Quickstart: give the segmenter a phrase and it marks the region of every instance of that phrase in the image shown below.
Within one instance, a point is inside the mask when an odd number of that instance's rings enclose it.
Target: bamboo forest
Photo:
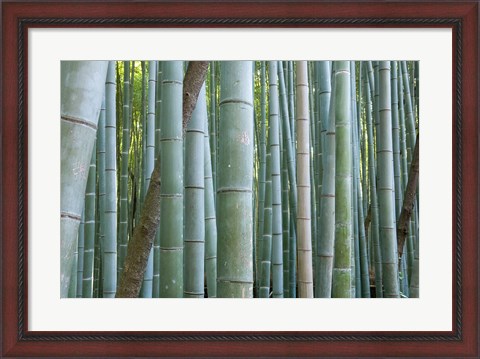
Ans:
[[[65,298],[419,298],[419,61],[61,61],[61,136],[60,297]]]

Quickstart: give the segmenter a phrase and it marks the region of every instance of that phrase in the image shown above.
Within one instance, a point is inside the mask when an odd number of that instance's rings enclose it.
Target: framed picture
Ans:
[[[57,2],[2,2],[2,181],[2,355],[6,357],[29,356],[294,356],[422,356],[478,357],[478,351],[478,87],[478,1],[393,3],[356,1],[345,3],[271,1],[259,2],[136,2],[100,3],[61,1]],[[58,219],[60,204],[60,113],[60,62],[73,60],[220,60],[312,60],[342,60],[395,62],[402,60],[416,61],[420,68],[419,112],[422,142],[420,153],[421,223],[420,297],[406,299],[297,299],[263,300],[208,299],[201,301],[182,299],[81,299],[60,298],[60,227]]]

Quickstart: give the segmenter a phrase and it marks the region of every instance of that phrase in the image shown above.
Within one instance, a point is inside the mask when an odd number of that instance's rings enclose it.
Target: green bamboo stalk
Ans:
[[[419,61],[415,61],[415,68],[414,72],[415,80],[414,102],[415,113],[415,117],[418,123],[419,115],[419,79],[420,81],[419,74],[419,69],[420,65]]]
[[[73,256],[77,243],[77,236],[84,199],[89,165],[96,133],[98,117],[101,104],[107,67],[107,62],[101,61],[61,61],[61,201],[60,205],[61,233],[60,297],[67,297],[72,272]]]
[[[182,112],[183,74],[183,61],[169,61],[163,63],[162,100],[161,117],[161,196],[160,245],[160,297],[183,297],[183,172],[183,145]]]
[[[395,221],[397,221],[400,215],[402,202],[402,185],[400,157],[400,127],[398,113],[398,90],[397,77],[398,73],[397,66],[397,61],[391,61],[391,106],[392,128],[392,146],[393,150],[394,172],[395,196]]]
[[[321,115],[322,111],[328,110],[328,103],[323,102],[321,105],[322,88],[320,90],[320,83],[322,80],[320,76],[321,71],[326,67],[317,60],[313,65],[314,88],[315,94],[314,98],[315,114],[314,120],[315,124],[315,138],[313,138],[314,144],[314,154],[313,154],[315,174],[315,199],[316,215],[315,219],[316,227],[319,231],[320,213],[320,202],[322,189],[323,169],[324,168],[323,153],[324,143],[326,130],[325,125],[321,120]],[[318,231],[314,236],[314,240],[316,244],[313,251],[316,253],[318,249]],[[314,260],[315,268],[316,268],[318,263]],[[328,62],[326,66],[328,71]],[[330,93],[330,88],[327,89]],[[319,272],[317,268],[316,273]]]
[[[316,296],[318,298],[330,298],[332,293],[332,278],[335,236],[335,150],[336,143],[335,138],[335,100],[336,86],[335,75],[331,82],[328,66],[320,65],[321,79],[320,83],[323,89],[330,89],[328,105],[323,104],[329,108],[324,112],[321,115],[328,129],[325,135],[323,160],[324,166],[320,206],[319,237],[317,243],[318,248],[317,255]]]
[[[292,136],[290,121],[291,116],[294,116],[290,112],[287,101],[285,80],[283,74],[283,70],[280,68],[278,72],[280,89],[280,101],[282,118],[282,129],[284,145],[287,154],[288,174],[290,186],[289,198],[291,215],[296,219],[297,213],[297,187],[295,167],[295,151],[294,140]],[[295,224],[293,228],[297,228]]]
[[[258,182],[258,161],[259,157],[258,150],[258,133],[256,129],[256,116],[255,101],[254,104],[254,144],[254,158],[253,179],[252,206],[253,210],[252,215],[253,228],[252,237],[252,246],[253,268],[254,285],[253,298],[256,294],[255,289],[255,280],[257,277],[257,253],[258,249],[257,226],[257,215],[256,211],[258,207],[258,186],[254,184]],[[255,77],[253,77],[252,79],[255,89]],[[254,91],[253,96],[254,100],[256,97]],[[255,71],[252,72],[255,74]]]
[[[207,286],[207,293],[209,298],[215,298],[217,295],[217,229],[213,183],[212,167],[211,163],[209,134],[207,130],[209,124],[205,122],[204,153],[204,163],[205,205],[205,266]]]
[[[357,154],[355,135],[357,111],[356,90],[356,70],[355,61],[350,61],[350,72],[351,94],[351,111],[352,109],[351,136],[352,162],[352,235],[352,249],[351,253],[352,257],[351,264],[351,274],[352,272],[351,283],[352,297],[359,298],[361,297],[361,285],[360,262],[358,219],[358,202],[357,193],[358,189],[356,179],[356,174],[358,167],[356,160],[356,152]]]
[[[130,79],[130,86],[129,90],[130,94],[130,108],[129,119],[131,120],[130,139],[129,147],[131,148],[129,152],[129,168],[128,173],[129,177],[128,182],[130,189],[127,193],[128,202],[127,227],[127,238],[131,238],[133,235],[133,229],[135,225],[135,213],[138,183],[138,175],[136,171],[139,161],[138,162],[137,147],[138,127],[135,122],[134,111],[135,84],[136,62],[132,60],[131,64]]]
[[[401,61],[401,65],[403,84],[404,89],[405,109],[406,138],[407,150],[407,163],[409,168],[411,163],[413,154],[413,150],[415,146],[416,137],[415,122],[413,110],[412,99],[410,91],[409,74],[408,74],[406,61]]]
[[[369,266],[368,249],[364,223],[365,223],[364,212],[364,192],[368,187],[366,183],[366,179],[363,179],[360,172],[361,165],[362,165],[363,176],[366,177],[366,164],[361,162],[363,153],[365,150],[360,142],[362,127],[361,119],[363,94],[362,87],[362,61],[359,64],[359,84],[358,88],[359,94],[358,108],[357,115],[354,119],[353,131],[355,148],[354,149],[354,160],[357,164],[356,168],[355,177],[357,188],[357,210],[358,230],[359,262],[361,281],[361,287],[357,288],[357,292],[361,298],[370,298],[370,287]]]
[[[116,108],[116,115],[119,119],[123,118],[123,105],[120,99],[123,98],[123,93],[122,80],[120,74],[120,61],[115,61],[115,68],[116,76],[115,74],[116,92],[115,100]],[[121,165],[121,156],[119,155],[116,159],[116,168],[119,170],[116,172],[117,184],[117,227],[118,227],[118,223],[120,207],[120,200],[119,188],[121,173],[120,169]],[[116,153],[121,154],[122,126],[121,120],[117,125],[118,131],[116,131]],[[117,237],[117,271],[118,273],[118,252],[119,242]],[[117,236],[118,238],[118,228],[117,229]]]
[[[368,141],[368,156],[369,170],[370,188],[371,210],[371,234],[373,246],[375,266],[375,276],[376,298],[382,298],[383,296],[382,266],[379,234],[378,199],[377,196],[376,173],[374,139],[374,133],[372,117],[372,103],[371,101],[372,91],[370,87],[370,83],[373,82],[366,79],[365,83],[367,131]],[[367,64],[370,73],[372,68],[370,60]]]
[[[352,212],[353,231],[352,250],[353,257],[352,260],[353,264],[352,271],[354,274],[352,277],[352,298],[361,298],[361,290],[362,286],[361,279],[360,254],[359,232],[358,215],[358,185],[356,181],[356,178],[352,178],[352,205],[353,203]],[[355,175],[357,168],[355,164],[354,166],[352,174]],[[355,145],[352,144],[353,150]],[[355,163],[354,159],[352,163]]]
[[[117,204],[116,147],[116,94],[115,71],[115,62],[110,60],[108,68],[105,94],[106,98],[105,151],[105,187],[106,191],[105,202],[105,235],[103,244],[103,257],[102,261],[103,277],[103,298],[111,298],[115,297],[117,282]]]
[[[403,83],[402,79],[401,66],[397,66],[397,76],[400,80],[397,81],[398,107],[399,131],[400,141],[401,167],[402,177],[401,181],[402,185],[402,195],[408,183],[408,167],[407,156],[406,133],[405,119],[404,104],[404,94]]]
[[[285,298],[290,298],[289,277],[289,272],[290,268],[289,263],[290,254],[289,249],[289,229],[290,225],[289,204],[288,172],[287,167],[287,159],[281,127],[279,127],[280,131],[281,156],[281,161],[282,165],[281,170],[282,199],[282,218],[283,234],[282,238],[283,252],[283,275],[284,283],[283,281],[284,295]]]
[[[289,235],[289,290],[290,298],[296,298],[297,296],[297,253],[297,246],[295,226],[296,220],[291,214],[290,218]]]
[[[155,159],[157,160],[160,155],[161,133],[160,129],[161,117],[161,111],[162,99],[161,95],[162,81],[163,72],[162,74],[162,62],[157,60],[157,68],[156,89],[155,98],[156,96],[155,119]],[[160,231],[158,227],[155,237],[153,247],[153,273],[152,296],[154,298],[160,298]]]
[[[407,66],[409,71],[410,91],[412,107],[412,109],[414,120],[415,118],[415,75],[414,77],[415,71],[415,61],[409,61],[410,66]]]
[[[289,61],[288,74],[288,79],[285,79],[285,88],[288,88],[288,99],[289,97],[288,105],[289,103],[288,109],[290,129],[291,147],[295,154],[295,146],[296,130],[295,115],[294,117],[295,111],[295,78],[294,61]],[[295,168],[295,163],[296,159],[294,155],[292,160]],[[296,184],[294,187],[293,185],[290,187],[296,188]],[[296,208],[294,214],[296,215]]]
[[[257,292],[258,294],[261,272],[262,250],[263,244],[264,222],[265,194],[266,168],[266,80],[265,61],[261,61],[260,68],[260,124],[259,147],[259,153],[258,198],[258,236],[257,234],[258,242],[258,249],[256,253],[257,261],[256,281],[257,287]]]
[[[97,299],[100,295],[100,286],[101,282],[100,277],[101,260],[103,256],[102,246],[105,236],[105,229],[104,225],[105,221],[105,201],[106,197],[105,188],[105,131],[106,111],[105,96],[103,96],[98,125],[97,138],[97,165],[98,169],[97,173],[98,179],[98,192],[96,209],[96,218],[98,223],[95,241],[94,262],[94,270],[93,275],[94,279],[93,288],[93,297]],[[84,296],[89,294],[89,290],[83,290]]]
[[[391,103],[390,66],[390,61],[381,61],[379,65],[379,107],[380,121],[378,129],[377,138],[378,185],[380,232],[382,255],[382,277],[385,290],[385,296],[388,298],[392,297],[399,298],[398,275],[397,250],[396,245],[397,241],[396,237],[395,214],[394,198],[392,195],[394,180],[393,157],[392,132]]]
[[[70,284],[69,293],[69,298],[82,298],[82,288],[83,268],[84,260],[83,262],[84,254],[85,232],[85,209],[82,214],[81,224],[80,222],[78,237],[77,242],[77,247],[74,254],[75,258],[74,262],[73,269],[76,273],[72,273],[72,279]]]
[[[406,135],[404,109],[403,102],[404,104],[403,85],[403,81],[398,81],[399,116],[400,138],[401,165],[402,181],[402,195],[407,187],[408,179],[407,149],[406,144]],[[407,240],[407,277],[409,284],[411,279],[413,267],[414,255],[414,247],[413,238],[410,234],[411,234],[413,229],[411,226],[412,223],[410,219],[409,227],[409,234]],[[402,67],[398,66],[398,77],[401,78],[401,68]]]
[[[83,269],[82,275],[79,279],[81,288],[82,297],[87,298],[91,298],[93,295],[93,276],[94,254],[95,238],[96,220],[95,222],[96,214],[95,208],[96,204],[96,159],[97,155],[96,150],[96,144],[94,146],[87,183],[85,206],[85,235],[84,242]],[[100,132],[100,128],[97,133],[98,135]]]
[[[211,161],[212,167],[213,188],[215,192],[216,186],[216,181],[217,155],[216,157],[217,141],[216,133],[217,125],[217,80],[216,73],[217,69],[215,65],[215,61],[210,61],[210,104],[211,106],[210,111],[211,115],[210,136]]]
[[[253,225],[252,218],[253,143],[253,102],[252,63],[247,61],[222,62],[221,71],[221,98],[220,102],[218,175],[217,190],[218,238],[217,297],[253,297],[253,269],[252,246]]]
[[[374,61],[373,63],[374,85],[373,106],[375,126],[375,138],[378,139],[377,137],[378,129],[380,121],[379,102],[380,90],[380,82],[379,65],[379,61]]]
[[[288,166],[286,149],[282,126],[279,126],[280,157],[281,167],[281,182],[282,192],[281,196],[282,206],[282,236],[283,258],[283,282],[284,298],[290,298],[289,283],[289,259],[290,255],[289,250],[289,229],[290,225],[289,204],[289,199]],[[280,72],[283,72],[284,77],[287,70],[286,66],[282,68],[282,62],[278,61],[278,75],[280,78]],[[282,121],[282,116],[287,116],[282,111],[280,106],[279,111],[280,121]]]
[[[364,86],[365,76],[366,76],[364,62],[360,62],[360,73],[359,88],[360,108],[358,120],[358,132],[360,137],[361,145],[362,182],[363,208],[363,212],[365,216],[367,215],[369,203],[369,196],[368,173],[368,155],[367,150],[366,127],[366,123],[362,120],[365,118],[363,114],[364,112],[366,95],[364,94],[365,90]],[[364,232],[366,231],[364,227]]]
[[[145,186],[145,182],[146,156],[147,151],[146,147],[147,139],[147,125],[146,102],[147,78],[146,66],[145,61],[141,61],[142,81],[142,87],[141,102],[140,111],[142,134],[142,151],[141,149],[142,157],[142,161],[141,170],[142,178],[141,185],[139,209],[143,208],[143,204],[147,190]]]
[[[309,123],[308,88],[307,61],[296,61],[296,111],[297,139],[297,181],[298,203],[297,222],[298,244],[298,288],[299,296],[303,298],[313,298],[312,247],[311,235],[310,182],[310,166],[309,162],[310,154]]]
[[[267,148],[266,161],[265,201],[264,206],[264,224],[262,246],[261,273],[259,291],[259,298],[269,298],[270,294],[271,268],[272,240],[272,177],[271,154],[271,140],[272,136],[269,135]],[[269,129],[269,134],[272,132]]]
[[[72,269],[70,284],[69,282],[68,293],[67,298],[76,298],[77,294],[77,278],[78,256],[78,243],[80,240],[80,238],[77,238],[77,245],[74,250],[73,257],[73,261],[71,271]],[[79,226],[79,231],[78,235],[79,237],[81,232],[83,237],[83,222],[81,222]]]
[[[309,89],[308,93],[309,97],[309,127],[310,131],[309,131],[311,151],[309,158],[310,168],[310,187],[311,219],[310,223],[311,227],[312,251],[312,272],[313,278],[315,281],[316,263],[313,258],[316,258],[316,251],[317,247],[316,243],[317,239],[317,219],[316,196],[316,182],[318,178],[318,168],[314,163],[316,160],[316,155],[318,150],[318,146],[316,142],[317,135],[316,134],[316,126],[318,112],[313,94],[314,88],[319,85],[315,83],[315,79],[313,63],[307,61],[307,70]]]
[[[283,298],[283,245],[282,234],[283,230],[282,219],[282,198],[280,153],[279,115],[279,101],[277,71],[277,61],[269,61],[268,65],[269,73],[269,122],[270,128],[269,139],[270,137],[272,188],[272,286],[274,298]]]
[[[123,269],[123,265],[126,254],[128,238],[128,165],[130,141],[130,61],[124,61],[123,105],[123,121],[121,157],[120,193],[120,206],[118,236],[118,271],[117,275],[119,276]]]
[[[369,267],[369,263],[367,241],[365,233],[364,219],[363,204],[362,206],[363,198],[362,190],[358,190],[357,194],[358,198],[358,210],[359,232],[359,241],[361,282],[361,298],[370,298],[370,286]],[[360,185],[360,179],[358,176],[357,180],[357,184]]]
[[[317,200],[319,208],[317,216],[318,227],[320,231],[320,208],[323,180],[323,171],[326,161],[324,158],[325,139],[327,131],[330,106],[331,90],[331,78],[329,62],[327,61],[318,61],[317,64],[318,90],[317,88],[318,108],[319,106],[317,123],[318,135],[316,139],[318,143],[317,156],[317,165],[315,165],[321,169],[318,174],[317,189]]]
[[[162,98],[161,94],[163,74],[162,69],[162,62],[157,60],[156,65],[157,74],[156,77],[155,104],[155,159],[159,156],[160,151],[161,129],[160,131],[161,116],[161,112]]]
[[[353,119],[354,124],[352,128],[353,132],[354,151],[354,155],[353,159],[355,164],[354,177],[355,175],[354,181],[356,189],[355,205],[356,209],[355,219],[357,220],[357,231],[358,259],[358,270],[356,276],[360,277],[356,290],[357,297],[370,298],[369,264],[367,246],[365,234],[363,204],[363,192],[361,187],[360,166],[360,159],[359,128],[358,123],[360,120],[360,114],[358,113]],[[361,86],[359,86],[359,91],[361,90]],[[361,101],[361,92],[360,94],[360,103]],[[360,62],[360,64],[360,70],[362,67]]]
[[[370,99],[373,104],[373,99],[375,95],[375,85],[374,74],[373,65],[372,61],[367,61],[365,64],[366,75],[366,79],[365,80],[368,84],[368,88],[366,85],[366,88],[370,95]]]
[[[144,175],[145,181],[145,188],[149,188],[154,167],[155,159],[155,143],[156,131],[155,127],[156,119],[156,93],[157,83],[156,85],[157,74],[156,61],[149,61],[148,66],[149,79],[148,80],[148,104],[146,124],[146,146]],[[143,298],[151,298],[153,295],[153,281],[154,251],[153,246],[150,251],[139,296]]]
[[[351,112],[350,66],[348,61],[337,61],[335,64],[336,71],[335,76],[336,85],[335,94],[335,115],[336,137],[336,155],[335,192],[336,196],[335,201],[335,233],[334,256],[334,263],[332,283],[332,297],[339,298],[347,298],[351,297],[351,261],[352,213],[351,209],[352,205],[352,154],[350,142],[351,140],[351,122],[352,110]]]
[[[397,61],[391,61],[391,93],[392,115],[392,137],[394,169],[395,215],[395,222],[398,228],[398,220],[400,216],[403,199],[401,166],[400,151],[400,131],[399,114],[398,91],[398,65]],[[405,296],[408,291],[408,276],[405,270],[406,268],[406,263],[405,258],[401,258],[398,269],[400,285],[399,291]]]
[[[205,85],[203,85],[198,97],[197,103],[189,123],[186,130],[185,147],[185,220],[184,245],[184,298],[204,298],[204,292],[205,239],[205,205],[204,150],[205,123],[208,122]]]

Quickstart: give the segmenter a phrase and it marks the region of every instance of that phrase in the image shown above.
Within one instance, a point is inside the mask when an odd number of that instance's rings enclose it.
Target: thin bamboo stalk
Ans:
[[[376,174],[376,168],[374,140],[374,133],[372,117],[372,108],[371,97],[372,91],[369,83],[373,81],[365,81],[367,133],[368,139],[368,157],[369,169],[370,189],[371,211],[371,235],[372,239],[375,265],[375,280],[376,298],[383,298],[382,270],[381,253],[379,241],[379,225],[378,208],[377,187],[376,183],[377,179]],[[371,62],[367,63],[370,73],[371,67]]]
[[[85,209],[82,214],[81,224],[80,222],[78,237],[77,242],[77,247],[74,254],[75,258],[73,267],[72,269],[76,272],[72,274],[72,279],[70,284],[69,293],[69,298],[82,298],[82,287],[84,256],[85,230]]]
[[[334,76],[330,83],[330,75],[325,68],[325,64],[321,64],[321,82],[323,88],[327,89],[326,80],[330,85],[330,91],[328,109],[322,116],[325,120],[328,129],[325,136],[323,161],[324,161],[323,182],[320,204],[320,216],[317,258],[316,297],[321,298],[330,298],[332,293],[332,281],[335,234],[335,150],[336,143],[335,138],[335,104],[336,82]]]
[[[148,103],[146,125],[146,146],[144,175],[145,181],[145,188],[149,188],[153,172],[155,160],[155,142],[156,132],[155,128],[156,116],[156,93],[157,83],[156,85],[157,74],[156,61],[149,61],[148,66],[149,79],[148,80]],[[154,253],[153,246],[150,251],[139,296],[143,298],[151,298],[153,294],[153,279]]]
[[[289,259],[290,255],[289,250],[289,231],[290,223],[289,200],[288,176],[286,151],[284,145],[283,134],[280,126],[281,159],[282,166],[281,171],[282,199],[282,219],[283,233],[282,237],[283,255],[283,275],[284,283],[283,281],[284,295],[285,298],[290,298],[289,275],[290,266],[289,265]]]
[[[105,236],[105,229],[104,225],[105,221],[105,201],[106,197],[105,188],[105,131],[106,111],[105,96],[103,96],[98,125],[97,138],[97,165],[98,169],[97,173],[98,179],[98,189],[96,218],[98,223],[95,241],[95,255],[93,278],[94,276],[93,293],[93,297],[97,299],[100,295],[100,290],[99,292],[101,282],[100,277],[101,260],[103,256],[102,246]],[[84,295],[88,295],[89,291],[87,290],[83,290]]]
[[[87,298],[91,298],[93,295],[93,277],[94,255],[95,236],[96,220],[95,222],[96,214],[95,208],[96,206],[96,159],[97,155],[96,150],[96,144],[94,146],[87,183],[85,206],[85,227],[84,252],[82,260],[83,264],[83,272],[81,277],[79,277],[80,282],[82,297]]]
[[[162,72],[162,62],[158,60],[157,65],[156,90],[155,95],[156,99],[155,116],[155,159],[157,160],[160,155],[161,143],[161,133],[160,129],[161,117],[161,111],[162,99],[161,94],[163,73]],[[152,297],[156,298],[160,297],[160,231],[158,227],[155,237],[153,247],[153,274]]]
[[[277,69],[277,61],[269,61],[269,126],[270,131],[269,136],[270,140],[271,160],[272,190],[272,286],[274,298],[283,298],[283,245],[282,234],[283,230],[282,221],[282,206],[281,197],[282,193],[280,171],[281,166],[280,159],[280,145],[279,122],[279,103]]]
[[[103,298],[111,298],[115,297],[117,282],[117,184],[116,171],[117,166],[116,159],[116,106],[115,62],[110,60],[108,68],[106,86],[106,100],[105,149],[105,188],[106,192],[105,201],[105,238],[102,244],[103,248],[102,268],[103,280]]]
[[[358,169],[358,164],[356,161],[356,156],[357,150],[355,141],[356,119],[357,115],[356,86],[356,70],[355,61],[350,61],[350,72],[351,94],[351,111],[352,109],[351,136],[352,162],[352,235],[352,249],[351,253],[352,257],[351,264],[351,274],[352,272],[351,283],[352,297],[358,298],[362,297],[360,292],[361,286],[360,261],[358,218],[358,201],[357,194],[358,188],[356,180],[356,173]]]
[[[395,222],[395,212],[394,199],[392,195],[394,180],[393,157],[392,132],[391,103],[390,66],[390,61],[381,61],[379,65],[379,84],[381,88],[379,91],[379,107],[380,121],[377,136],[377,156],[379,173],[378,176],[378,188],[379,206],[380,232],[382,255],[382,277],[385,290],[385,296],[389,298],[393,297],[398,299],[399,295],[398,279],[397,244]]]
[[[210,137],[210,141],[212,172],[213,186],[214,192],[216,188],[216,181],[217,155],[216,157],[217,141],[216,133],[217,125],[217,78],[216,73],[217,69],[215,65],[215,61],[210,61],[210,92],[211,116]]]
[[[290,186],[289,198],[291,215],[296,219],[297,213],[297,185],[296,180],[295,157],[295,148],[291,130],[290,119],[292,115],[287,105],[286,86],[283,74],[283,70],[279,69],[278,73],[279,77],[280,93],[280,101],[282,117],[282,133],[284,137],[284,147],[286,148],[287,156],[288,174]],[[293,228],[297,228],[295,224]]]
[[[204,298],[204,293],[205,237],[205,198],[204,159],[204,148],[205,124],[208,120],[207,113],[206,94],[205,85],[203,85],[198,97],[197,103],[186,130],[185,147],[186,156],[185,163],[185,219],[184,242],[184,298]]]
[[[123,105],[123,121],[121,157],[120,193],[120,207],[118,231],[118,274],[119,276],[123,269],[123,265],[126,254],[128,238],[128,165],[130,141],[130,61],[124,61]]]
[[[401,61],[401,67],[403,83],[405,104],[405,115],[406,133],[407,155],[407,162],[409,168],[411,163],[413,154],[413,150],[415,146],[416,135],[414,113],[410,88],[409,77],[406,61]]]
[[[207,287],[207,293],[209,298],[215,298],[217,295],[217,229],[213,183],[212,167],[211,163],[209,134],[207,130],[208,126],[208,123],[205,124],[204,151],[204,163],[205,205],[205,264]]]
[[[272,238],[272,178],[271,171],[272,173],[271,158],[271,135],[268,139],[266,159],[266,175],[264,213],[264,221],[263,238],[262,242],[263,246],[262,249],[261,272],[259,292],[259,298],[269,298],[270,294],[271,268]]]
[[[257,261],[256,269],[257,268],[256,274],[257,292],[258,294],[261,272],[262,250],[263,244],[264,222],[265,197],[266,165],[266,79],[265,62],[261,60],[260,69],[260,121],[259,152],[259,164],[258,187],[259,185],[258,194],[258,249],[256,253]]]

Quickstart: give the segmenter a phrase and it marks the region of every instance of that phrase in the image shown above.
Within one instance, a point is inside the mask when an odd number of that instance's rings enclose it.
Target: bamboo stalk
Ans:
[[[220,116],[219,121],[219,153],[217,167],[218,171],[217,194],[218,237],[217,288],[217,297],[223,297],[248,298],[253,296],[253,274],[252,237],[253,233],[252,212],[253,147],[253,100],[252,63],[247,61],[222,62],[220,79],[221,83]]]
[[[298,203],[297,221],[298,245],[298,288],[299,296],[303,298],[313,298],[312,248],[311,233],[310,184],[310,165],[309,161],[310,153],[309,126],[308,86],[307,65],[306,61],[296,61],[296,87],[297,93],[296,100],[297,148],[297,181]]]
[[[73,254],[77,244],[76,240],[83,206],[89,165],[96,133],[99,112],[104,91],[104,84],[107,68],[107,62],[101,61],[61,61],[61,68],[61,201],[60,205],[61,211],[60,215],[61,225],[61,260],[60,297],[67,297],[72,270]]]
[[[185,211],[184,256],[185,260],[184,267],[184,298],[204,298],[204,292],[205,239],[205,196],[204,159],[204,146],[205,124],[208,120],[207,115],[205,84],[200,91],[195,109],[193,110],[192,117],[186,129],[185,148],[186,155],[185,166]]]
[[[351,269],[352,213],[351,209],[352,205],[352,153],[350,144],[351,138],[351,117],[350,66],[348,61],[337,61],[335,64],[335,79],[336,83],[335,96],[336,155],[335,192],[335,229],[334,262],[332,284],[332,297],[339,298],[347,298],[351,297]]]
[[[397,243],[395,227],[395,209],[393,191],[394,178],[393,159],[392,130],[391,105],[390,66],[390,61],[381,61],[379,65],[379,105],[378,103],[380,121],[378,126],[377,141],[378,181],[379,213],[379,218],[382,255],[382,277],[385,290],[385,295],[388,299],[392,297],[399,298],[398,274],[397,251]]]
[[[116,100],[115,67],[115,62],[110,60],[108,69],[106,87],[106,113],[105,136],[105,187],[106,191],[105,202],[105,236],[103,244],[102,272],[103,276],[103,298],[111,298],[115,296],[117,283],[117,206],[117,185],[116,170],[117,166],[116,159],[116,110],[115,106]]]
[[[269,117],[270,131],[269,135],[271,155],[272,194],[272,280],[273,298],[283,298],[283,250],[282,231],[283,233],[282,218],[281,185],[280,160],[279,107],[277,71],[277,61],[269,61]]]

